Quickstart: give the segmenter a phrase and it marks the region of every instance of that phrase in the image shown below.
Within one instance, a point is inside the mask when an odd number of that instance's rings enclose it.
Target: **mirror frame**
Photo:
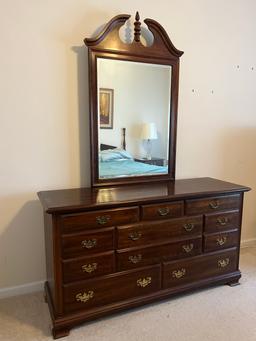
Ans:
[[[144,22],[153,35],[154,41],[151,46],[144,46],[141,42],[141,24],[139,15],[137,11],[135,18],[134,27],[134,41],[130,44],[126,44],[120,39],[119,30],[131,16],[126,14],[117,15],[107,23],[105,27],[97,37],[84,39],[84,43],[88,48],[89,78],[90,121],[91,163],[91,181],[92,187],[137,183],[167,180],[175,180],[176,144],[177,113],[178,103],[179,71],[179,59],[183,52],[175,48],[163,27],[159,23],[152,19],[145,19]],[[99,178],[98,156],[99,152],[98,139],[98,110],[97,77],[97,58],[104,58],[162,65],[170,65],[172,69],[171,88],[170,101],[171,99],[170,112],[169,149],[168,170],[168,174],[121,177],[106,179]]]

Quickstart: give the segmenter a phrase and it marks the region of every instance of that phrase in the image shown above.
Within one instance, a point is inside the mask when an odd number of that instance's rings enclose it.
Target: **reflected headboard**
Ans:
[[[121,143],[122,149],[126,150],[126,128],[122,128],[122,138]],[[100,151],[112,149],[118,148],[119,147],[115,146],[104,144],[100,144]]]

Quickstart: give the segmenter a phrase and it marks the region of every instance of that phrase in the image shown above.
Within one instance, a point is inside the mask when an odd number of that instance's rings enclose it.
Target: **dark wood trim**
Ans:
[[[177,114],[178,104],[179,68],[179,57],[184,53],[176,49],[162,26],[154,20],[148,18],[144,21],[154,36],[154,43],[150,46],[145,46],[141,43],[140,36],[140,21],[139,15],[137,12],[135,26],[135,36],[132,44],[126,44],[119,39],[119,29],[126,21],[131,16],[127,15],[121,15],[117,16],[110,21],[96,38],[88,38],[84,40],[89,52],[89,71],[90,101],[91,149],[91,181],[93,187],[130,184],[133,184],[145,182],[175,180],[176,144]],[[135,176],[107,179],[100,179],[98,167],[98,111],[97,88],[97,58],[107,58],[111,59],[165,65],[170,65],[172,68],[172,80],[170,98],[171,98],[170,115],[168,174]]]

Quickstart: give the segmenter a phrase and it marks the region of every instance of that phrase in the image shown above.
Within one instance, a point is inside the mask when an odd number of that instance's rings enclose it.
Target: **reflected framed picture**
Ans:
[[[113,109],[114,91],[113,89],[105,88],[100,88],[99,91],[99,113],[100,125],[100,129],[113,129]]]

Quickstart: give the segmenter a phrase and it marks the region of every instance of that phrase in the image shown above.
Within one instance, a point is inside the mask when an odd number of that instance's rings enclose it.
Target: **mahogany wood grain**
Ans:
[[[207,213],[212,213],[218,211],[235,209],[239,209],[240,206],[241,196],[240,194],[233,194],[235,195],[222,196],[199,199],[194,199],[186,200],[186,214],[189,215]]]
[[[89,280],[76,284],[64,285],[64,293],[65,311],[68,312],[80,309],[88,309],[92,307],[100,306],[114,302],[124,300],[131,297],[141,296],[147,294],[160,290],[161,286],[161,268],[159,264],[155,266],[146,268],[135,271],[126,271],[122,273],[108,275],[100,278]],[[91,292],[91,297],[88,301],[84,302],[77,300],[77,295],[86,293]]]
[[[115,271],[115,255],[114,251],[111,251],[99,254],[95,254],[91,256],[75,258],[64,260],[62,261],[63,269],[63,282],[66,283],[74,281],[83,280],[98,276],[100,276],[111,273]]]
[[[204,231],[208,233],[211,232],[225,231],[226,230],[239,228],[240,226],[240,214],[239,210],[235,210],[231,211],[228,211],[209,214],[205,214],[205,224]]]
[[[63,258],[80,256],[84,256],[93,254],[114,249],[114,228],[110,227],[110,228],[99,229],[95,230],[88,230],[85,232],[63,235],[61,239],[62,241],[62,254]]]
[[[239,231],[236,229],[231,231],[221,232],[212,234],[204,234],[204,252],[206,252],[218,250],[232,247],[237,246],[239,246]]]
[[[191,217],[183,217],[175,219],[169,219],[161,221],[155,221],[145,222],[131,225],[117,226],[117,246],[120,250],[122,248],[137,247],[142,245],[146,245],[154,243],[165,243],[172,238],[184,237],[191,238],[197,236],[201,236],[203,223],[203,216],[195,216]]]
[[[218,275],[227,273],[232,272],[236,270],[237,260],[237,250],[233,248],[233,249],[224,251],[219,253],[208,255],[203,255],[175,262],[169,262],[163,264],[163,287],[165,288],[182,285],[185,283],[196,281],[205,278],[209,278]]]
[[[85,322],[91,321],[101,317],[108,316],[111,314],[123,311],[132,308],[147,304],[164,299],[174,297],[181,294],[195,290],[215,285],[227,284],[230,285],[237,284],[241,276],[240,271],[235,271],[230,273],[218,275],[213,277],[203,279],[193,282],[186,283],[182,285],[161,290],[148,294],[136,297],[129,298],[129,299],[90,309],[79,310],[63,315],[59,317],[54,315],[52,303],[49,299],[50,295],[49,288],[46,282],[45,290],[49,307],[53,321],[53,336],[56,330],[61,335],[62,329],[65,334],[70,328]]]
[[[202,238],[196,238],[194,239],[187,239],[177,242],[169,244],[149,247],[132,249],[128,250],[117,250],[117,267],[119,271],[158,263],[165,261],[170,260],[189,257],[202,253]]]
[[[85,212],[94,209],[98,210],[102,209],[111,208],[115,205],[120,207],[130,205],[165,202],[172,200],[177,200],[201,197],[215,196],[239,192],[250,191],[248,187],[235,184],[211,178],[196,178],[192,179],[186,179],[157,183],[143,184],[124,186],[113,186],[110,188],[82,188],[42,191],[37,193],[44,208],[47,213],[56,213]]]
[[[183,201],[178,201],[180,202],[173,202],[169,203],[169,202],[158,204],[146,205],[142,205],[141,210],[142,208],[142,220],[150,220],[163,219],[176,218],[182,216],[184,213],[184,205]]]
[[[106,227],[110,226],[114,226],[119,224],[123,224],[137,222],[139,219],[139,211],[138,207],[130,207],[126,208],[107,210],[103,210],[84,213],[70,214],[60,216],[61,222],[61,229],[63,233],[73,232],[86,229]]]

